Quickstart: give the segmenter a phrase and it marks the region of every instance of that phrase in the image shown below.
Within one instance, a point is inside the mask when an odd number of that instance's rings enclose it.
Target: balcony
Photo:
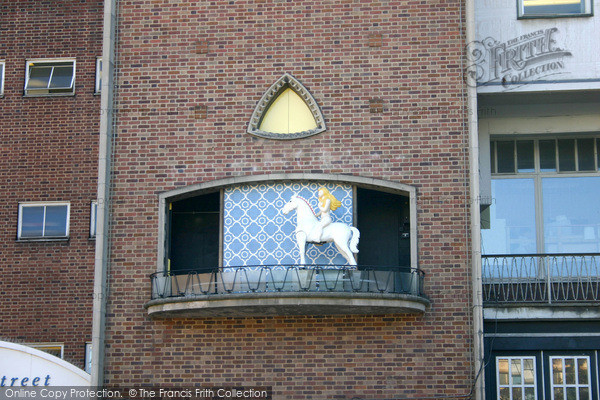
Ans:
[[[174,273],[166,272],[155,273],[150,276],[152,290],[151,299],[145,306],[150,317],[208,317],[231,316],[238,317],[253,316],[292,315],[397,314],[404,313],[423,314],[430,304],[423,291],[424,273],[420,270],[403,270],[381,267],[360,267],[309,265],[284,265],[270,266],[252,266],[219,268],[208,272],[191,271]]]
[[[543,305],[550,306],[587,305],[595,305],[600,302],[600,253],[582,253],[580,254],[529,254],[507,255],[492,255],[482,256],[483,301],[485,306],[508,305]]]

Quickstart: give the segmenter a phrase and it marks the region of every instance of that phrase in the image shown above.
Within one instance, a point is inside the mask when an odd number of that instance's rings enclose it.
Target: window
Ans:
[[[315,135],[326,130],[323,116],[317,103],[313,97],[303,85],[291,75],[285,74],[270,87],[261,98],[252,115],[247,131],[249,133],[261,137],[273,139],[295,139]]]
[[[31,60],[26,62],[26,72],[25,95],[70,95],[74,94],[75,84],[75,60]]]
[[[312,130],[318,128],[311,111],[303,100],[294,90],[287,88],[276,98],[275,98],[262,119],[259,129],[268,132],[283,134],[288,134],[292,133]]]
[[[69,213],[70,207],[69,203],[23,203],[19,205],[18,230],[18,239],[22,240],[31,239],[61,239],[68,238],[69,230]]]
[[[101,93],[102,77],[102,59],[101,57],[97,57],[96,62],[96,71],[95,90],[95,94],[97,94]]]
[[[518,0],[519,18],[533,18],[556,17],[582,16],[591,15],[591,0]]]
[[[537,238],[534,179],[493,179],[492,184],[492,193],[493,203],[490,209],[490,229],[482,230],[482,254],[528,254],[537,253]]]
[[[34,343],[32,344],[28,344],[28,346],[33,348],[39,350],[43,351],[54,356],[62,359],[64,356],[64,345],[60,343]]]
[[[493,200],[490,210],[490,228],[482,231],[483,254],[577,253],[600,252],[600,204],[597,200],[600,196],[600,138],[592,137],[575,138],[553,138],[513,140],[492,140],[491,145],[492,194]]]
[[[86,342],[85,347],[85,352],[84,369],[86,372],[91,374],[92,366],[92,343],[90,342]]]
[[[535,361],[535,357],[496,357],[497,385],[497,398],[500,400],[535,400],[537,396]]]
[[[591,400],[591,390],[590,359],[586,356],[577,356],[573,357],[550,357],[550,362],[552,370],[551,379],[552,400]]]
[[[0,96],[1,98],[4,94],[4,86],[5,68],[5,61],[1,60],[0,61]]]
[[[597,399],[598,382],[597,378],[598,362],[598,351],[580,351],[574,352],[551,349],[543,350],[539,348],[535,350],[492,352],[492,360],[486,367],[486,399],[495,400],[588,400]],[[500,347],[510,346],[519,343],[518,347],[545,347],[539,343],[547,343],[552,342],[552,346],[563,347],[559,342],[572,344],[578,342],[579,338],[574,338],[570,335],[549,337],[539,336],[521,336],[517,334],[503,344],[495,343]]]
[[[95,201],[91,203],[90,222],[90,238],[95,238],[96,236],[97,216],[97,202]]]
[[[539,151],[539,171],[544,172],[592,172],[600,170],[600,139],[592,138],[568,138],[529,140],[496,140],[491,142],[491,161],[492,174],[514,174],[531,173],[536,171],[535,160],[535,153]]]

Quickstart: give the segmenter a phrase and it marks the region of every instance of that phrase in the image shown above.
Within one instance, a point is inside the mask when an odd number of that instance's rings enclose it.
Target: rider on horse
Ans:
[[[315,229],[316,235],[313,237],[318,238],[319,243],[323,241],[322,236],[323,229],[332,222],[330,211],[334,211],[341,206],[342,203],[333,196],[325,187],[321,187],[318,191],[318,197],[319,201],[318,206],[320,211],[316,215],[317,217],[321,216],[321,218]]]

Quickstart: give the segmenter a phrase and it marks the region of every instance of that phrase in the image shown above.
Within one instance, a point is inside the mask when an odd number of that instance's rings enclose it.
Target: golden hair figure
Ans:
[[[329,199],[330,201],[330,208],[333,212],[334,211],[339,208],[342,204],[342,203],[333,196],[325,187],[320,187],[322,188],[319,188],[318,192],[322,193],[320,197],[319,195],[319,200],[321,208],[325,207],[326,200]]]
[[[330,212],[335,210],[341,206],[341,202],[334,197],[325,187],[320,187],[318,191],[318,201],[319,211],[316,216],[321,218],[316,226],[315,233],[315,242],[322,242],[323,229],[328,225],[332,223]]]

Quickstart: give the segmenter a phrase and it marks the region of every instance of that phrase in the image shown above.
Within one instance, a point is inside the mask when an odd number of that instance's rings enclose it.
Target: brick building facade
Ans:
[[[0,99],[1,128],[0,213],[0,256],[3,267],[3,277],[0,282],[2,296],[0,338],[13,342],[48,346],[58,355],[80,367],[84,367],[86,343],[91,341],[92,288],[95,244],[90,238],[91,204],[96,199],[97,158],[100,96],[95,95],[96,59],[102,52],[102,1],[89,0],[76,2],[48,2],[32,1],[4,2],[0,7],[0,66],[3,71],[3,95]],[[29,91],[26,85],[30,71],[44,75],[51,66],[61,64],[68,75],[74,69],[75,80],[67,94],[35,89],[32,77]],[[44,209],[58,211],[62,232],[51,234],[50,210],[44,223],[36,212]],[[46,235],[34,231],[46,222]],[[69,220],[66,233],[63,228],[65,215]]]
[[[470,270],[466,90],[462,79],[463,13],[461,2],[351,1],[288,2],[255,0],[234,2],[118,1],[112,173],[110,221],[104,383],[110,386],[150,385],[155,386],[273,386],[274,398],[413,398],[469,396],[474,383]],[[411,239],[409,268],[425,272],[424,292],[429,302],[424,312],[397,311],[374,315],[349,312],[344,315],[292,315],[272,303],[271,312],[212,316],[192,309],[187,315],[166,310],[172,304],[194,308],[193,299],[174,299],[173,278],[172,213],[187,200],[202,208],[211,194],[218,193],[214,213],[221,213],[226,192],[246,185],[311,184],[315,183],[346,184],[356,191],[390,192],[406,200],[409,229],[398,237]],[[247,133],[250,120],[263,95],[285,74],[289,74],[313,97],[324,119],[325,131],[296,140],[277,140]],[[149,274],[165,272],[170,291],[153,297]],[[214,267],[224,267],[224,246],[221,242]],[[371,240],[363,234],[361,250]],[[152,314],[152,308],[161,305],[161,313]],[[359,295],[349,291],[347,302]]]
[[[462,2],[354,1],[244,1],[125,0],[115,1],[20,2],[2,6],[0,60],[5,75],[1,105],[3,163],[1,170],[1,254],[8,273],[0,282],[2,297],[0,338],[11,342],[63,344],[65,359],[82,368],[87,362],[86,343],[93,342],[92,383],[112,387],[272,387],[274,398],[340,398],[385,399],[470,398],[475,391],[478,361],[471,269],[468,97],[462,74],[466,11]],[[319,188],[326,187],[343,202],[333,218],[360,229],[356,270],[338,255],[335,246],[307,244],[307,265],[299,266],[293,224],[297,217],[281,211],[293,193],[302,195],[315,210]],[[100,95],[98,57],[105,61]],[[96,216],[97,198],[98,236],[94,241]]]

